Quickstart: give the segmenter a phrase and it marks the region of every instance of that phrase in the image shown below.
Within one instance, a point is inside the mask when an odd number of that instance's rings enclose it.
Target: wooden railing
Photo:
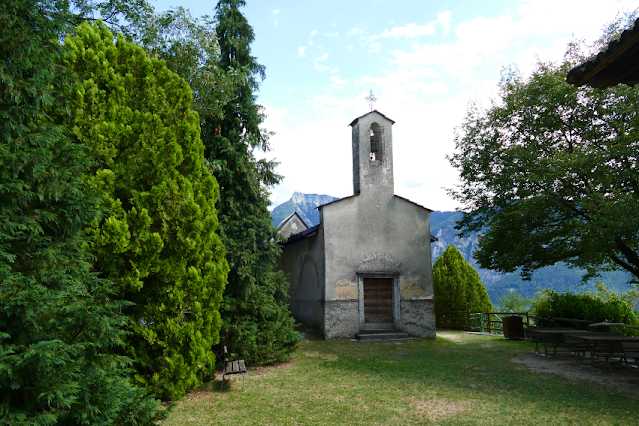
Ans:
[[[585,320],[555,317],[556,318],[545,318],[532,315],[527,312],[494,312],[472,313],[469,311],[445,311],[437,317],[437,327],[459,330],[499,334],[503,334],[503,318],[514,315],[522,317],[524,327],[541,324],[545,326],[560,327],[570,324],[587,324],[590,328],[605,327],[615,327],[622,328],[639,329],[639,327],[617,323],[596,323],[595,325],[593,320]]]
[[[515,313],[509,312],[494,312],[472,313],[469,311],[446,311],[438,316],[437,327],[469,331],[494,333],[497,334],[503,334],[503,318],[514,315],[522,317],[524,326],[529,326],[530,322],[529,317],[533,317],[526,312],[519,312]]]
[[[472,331],[471,320],[471,311],[446,311],[439,315],[438,316],[437,321],[438,327],[449,328],[449,329],[460,330]]]

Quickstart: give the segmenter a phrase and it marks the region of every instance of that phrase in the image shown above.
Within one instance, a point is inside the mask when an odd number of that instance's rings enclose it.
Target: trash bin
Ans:
[[[524,339],[523,321],[520,316],[512,315],[514,316],[505,317],[502,319],[503,325],[503,332],[506,339]]]

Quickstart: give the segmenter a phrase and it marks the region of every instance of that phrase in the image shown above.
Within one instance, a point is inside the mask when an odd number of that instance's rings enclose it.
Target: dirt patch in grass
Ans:
[[[411,404],[417,413],[433,421],[444,418],[453,416],[466,411],[472,408],[474,404],[472,401],[468,401],[460,400],[452,401],[434,398],[427,400],[413,401]]]
[[[465,343],[461,334],[462,333],[455,333],[437,332],[436,336],[451,340],[456,343],[461,344]]]
[[[512,361],[527,368],[536,373],[543,374],[557,374],[575,380],[587,380],[593,382],[614,392],[631,394],[639,397],[639,369],[634,367],[617,364],[612,364],[613,372],[605,371],[601,364],[593,368],[589,364],[589,360],[584,363],[576,363],[574,356],[560,356],[546,357],[536,354],[525,353],[513,358]]]
[[[325,360],[334,361],[338,359],[338,356],[333,354],[321,354],[318,352],[306,352],[303,354],[309,357],[317,357]]]
[[[280,363],[273,364],[262,366],[252,366],[247,367],[248,371],[247,373],[247,377],[254,376],[261,376],[273,374],[273,373],[292,368],[297,362],[295,359],[288,359],[290,360]],[[218,379],[221,380],[221,372],[220,370]]]

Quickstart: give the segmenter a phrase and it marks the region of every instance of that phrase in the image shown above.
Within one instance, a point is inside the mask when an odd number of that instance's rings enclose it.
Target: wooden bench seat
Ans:
[[[224,346],[224,356],[223,369],[222,382],[220,392],[222,391],[224,383],[224,379],[226,375],[238,374],[242,374],[242,393],[244,390],[245,372],[246,374],[247,370],[243,359],[231,361],[228,360],[228,353],[227,348],[228,347]]]

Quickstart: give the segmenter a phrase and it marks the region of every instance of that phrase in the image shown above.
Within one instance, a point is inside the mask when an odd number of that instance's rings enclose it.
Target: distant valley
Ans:
[[[431,234],[438,238],[438,242],[431,243],[433,264],[445,249],[450,245],[455,245],[465,258],[478,272],[494,305],[498,304],[497,298],[507,293],[512,289],[518,292],[525,297],[532,297],[539,288],[550,288],[559,292],[571,291],[578,292],[593,288],[595,280],[591,280],[585,286],[581,286],[581,278],[586,271],[570,268],[564,264],[558,264],[535,271],[531,281],[523,281],[518,273],[500,274],[493,271],[479,268],[472,256],[473,251],[477,244],[477,234],[461,239],[454,228],[456,222],[461,216],[460,212],[433,211],[431,215]],[[319,224],[319,214],[317,206],[339,199],[328,195],[306,194],[295,192],[290,200],[274,208],[271,214],[274,226],[278,225],[281,221],[296,211],[309,227]],[[628,290],[629,274],[621,271],[603,272],[600,279],[612,290],[622,292]]]

